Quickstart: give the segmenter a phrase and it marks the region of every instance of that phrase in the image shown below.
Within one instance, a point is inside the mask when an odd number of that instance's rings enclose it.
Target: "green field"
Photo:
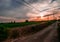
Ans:
[[[27,25],[38,24],[42,23],[42,21],[38,22],[26,22],[14,23],[0,23],[0,28],[9,28],[18,27],[22,27]],[[47,23],[49,22],[48,20]],[[46,22],[46,21],[45,20],[45,22]]]
[[[37,24],[42,22],[22,22],[20,23],[0,23],[0,28],[9,28],[18,27],[22,27],[28,25]]]

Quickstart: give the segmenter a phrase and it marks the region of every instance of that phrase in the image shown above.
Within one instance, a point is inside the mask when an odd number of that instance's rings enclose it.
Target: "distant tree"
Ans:
[[[15,24],[15,21],[14,22]]]
[[[27,20],[25,20],[25,22],[30,22]]]

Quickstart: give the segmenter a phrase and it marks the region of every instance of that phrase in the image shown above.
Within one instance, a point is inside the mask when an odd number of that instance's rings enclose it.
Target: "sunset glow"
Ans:
[[[18,20],[21,21],[22,20],[23,21],[27,19],[28,20],[32,20],[30,21],[35,20],[33,21],[40,20],[48,20],[46,19],[45,18],[44,16],[46,15],[53,14],[53,13],[55,10],[60,12],[59,9],[60,11],[60,9],[57,8],[60,7],[60,0],[55,0],[52,2],[51,3],[52,0],[30,0],[32,1],[28,0],[24,0],[27,2],[25,2],[22,0],[7,0],[3,1],[5,0],[1,1],[0,6],[0,18],[1,20],[0,21],[5,21],[3,20],[8,21],[15,21],[13,20],[18,21]],[[57,15],[54,16],[58,17],[58,13]],[[55,18],[53,17],[49,19]],[[51,17],[50,15],[49,17]],[[17,1],[17,2],[16,3],[16,1]],[[28,4],[27,5],[27,3],[28,3]],[[59,14],[60,16],[60,13]],[[48,19],[48,16],[47,17]],[[2,18],[1,19],[1,17],[2,17]],[[12,20],[12,18],[13,18],[13,19]]]

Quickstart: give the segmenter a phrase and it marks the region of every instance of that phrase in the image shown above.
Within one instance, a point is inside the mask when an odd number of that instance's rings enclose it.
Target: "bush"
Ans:
[[[11,37],[9,37],[14,39],[19,37],[20,35],[19,36],[19,31],[17,30],[13,30],[12,33]]]
[[[3,29],[5,28],[0,28],[0,41],[3,41],[8,38],[8,31],[6,30]]]
[[[25,20],[25,22],[30,22],[27,20]]]

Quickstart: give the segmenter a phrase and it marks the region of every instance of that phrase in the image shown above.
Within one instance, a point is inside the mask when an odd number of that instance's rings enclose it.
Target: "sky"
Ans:
[[[31,20],[38,19],[36,18],[40,19],[37,17],[41,17],[42,19],[42,16],[54,13],[55,12],[57,12],[56,15],[57,13],[56,17],[60,15],[59,13],[60,5],[60,0],[0,0],[0,22],[7,22],[14,21],[18,22],[22,21],[22,22],[26,20],[26,19]]]

